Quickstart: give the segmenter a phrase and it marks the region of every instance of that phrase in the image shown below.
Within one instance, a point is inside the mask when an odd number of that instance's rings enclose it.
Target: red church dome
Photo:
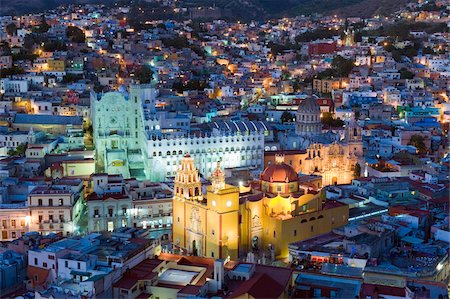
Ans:
[[[298,175],[292,167],[284,162],[284,155],[276,155],[276,163],[269,166],[265,169],[261,175],[261,180],[269,182],[277,182],[282,183],[293,182],[298,180]]]

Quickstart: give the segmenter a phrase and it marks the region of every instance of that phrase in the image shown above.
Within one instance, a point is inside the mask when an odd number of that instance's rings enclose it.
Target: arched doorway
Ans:
[[[198,254],[198,250],[196,244],[196,240],[193,240],[192,243],[192,252],[194,256],[197,256]]]
[[[337,185],[337,177],[332,177],[332,185]]]

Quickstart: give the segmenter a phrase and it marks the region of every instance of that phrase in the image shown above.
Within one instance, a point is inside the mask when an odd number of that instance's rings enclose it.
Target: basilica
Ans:
[[[283,148],[288,149],[283,151],[289,163],[297,173],[308,175],[319,175],[322,179],[322,186],[337,184],[349,184],[354,177],[354,170],[357,163],[361,163],[363,150],[362,143],[362,135],[361,128],[354,122],[348,122],[343,129],[337,132],[329,131],[324,132],[322,127],[320,106],[318,105],[316,100],[310,97],[304,100],[299,106],[296,115],[296,120],[295,133],[290,134],[282,139]],[[275,162],[275,157],[280,151],[265,153],[265,167]]]
[[[211,177],[211,184],[204,189],[192,157],[187,153],[179,164],[174,186],[173,211],[173,244],[175,249],[183,253],[216,258],[227,258],[236,259],[250,252],[264,252],[270,249],[277,258],[286,258],[288,254],[288,243],[304,240],[330,231],[347,223],[349,213],[348,206],[337,202],[323,201],[318,192],[305,193],[299,186],[299,178],[295,170],[289,165],[285,163],[283,155],[278,155],[276,161],[262,172],[259,180],[247,187],[243,186],[237,187],[225,183],[224,173],[219,162]]]

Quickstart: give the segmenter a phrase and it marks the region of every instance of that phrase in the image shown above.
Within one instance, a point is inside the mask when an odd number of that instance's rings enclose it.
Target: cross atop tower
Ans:
[[[283,164],[285,160],[284,154],[276,154],[275,156],[275,160],[276,164]]]

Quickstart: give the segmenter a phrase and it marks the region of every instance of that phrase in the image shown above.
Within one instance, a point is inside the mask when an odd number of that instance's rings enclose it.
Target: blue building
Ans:
[[[25,257],[23,255],[11,250],[6,250],[0,254],[0,294],[7,294],[15,290],[16,288],[21,287],[24,280],[25,279],[26,269]]]

